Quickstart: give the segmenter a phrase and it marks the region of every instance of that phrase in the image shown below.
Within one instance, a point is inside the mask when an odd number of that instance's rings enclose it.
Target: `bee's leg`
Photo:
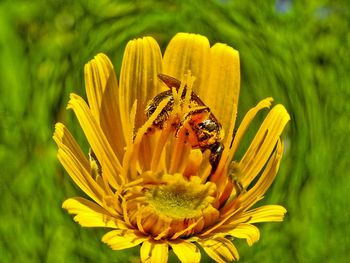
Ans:
[[[224,145],[223,144],[219,142],[215,142],[215,143],[211,145],[209,149],[210,149],[211,153],[210,155],[210,159],[209,160],[212,167],[212,171],[213,173],[216,169],[220,160],[222,153],[224,149]]]
[[[101,165],[98,160],[95,154],[91,148],[89,149],[89,153],[90,169],[91,169],[90,172],[93,178],[96,179],[100,176],[102,175],[102,169]]]
[[[184,116],[180,122],[175,133],[177,137],[178,137],[180,130],[186,129],[189,136],[190,135],[196,134],[195,130],[196,128],[195,126],[199,123],[204,119],[205,119],[208,114],[210,109],[206,106],[201,107],[191,108],[190,109]],[[192,145],[196,147],[197,145],[198,147],[198,142],[194,143],[193,141]]]
[[[181,123],[177,128],[175,135],[178,138],[182,138],[194,148],[198,148],[199,146],[199,144],[196,132],[193,130],[193,126],[190,124],[188,120],[186,120],[182,122]]]
[[[246,192],[246,190],[242,184],[241,181],[241,177],[242,177],[240,168],[238,163],[234,161],[233,160],[230,164],[229,171],[229,176],[233,185],[235,189],[237,197],[239,194]]]
[[[241,182],[237,179],[239,178],[232,178],[232,182],[236,191],[236,194],[237,196],[246,191],[243,186]]]

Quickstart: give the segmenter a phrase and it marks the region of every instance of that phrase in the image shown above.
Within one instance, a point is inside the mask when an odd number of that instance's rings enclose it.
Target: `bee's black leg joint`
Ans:
[[[221,157],[222,153],[224,149],[224,145],[220,142],[216,142],[210,146],[211,155],[210,156],[210,162],[212,167],[212,171],[215,171],[217,167]]]

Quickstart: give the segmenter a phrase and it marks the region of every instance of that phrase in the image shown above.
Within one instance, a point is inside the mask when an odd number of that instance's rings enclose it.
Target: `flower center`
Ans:
[[[216,190],[216,185],[210,182],[203,183],[200,177],[194,175],[188,179],[179,173],[174,175],[165,174],[159,181],[149,182],[143,186],[137,186],[129,188],[126,200],[126,210],[130,224],[137,228],[142,232],[153,235],[155,239],[168,238],[187,237],[199,232],[217,220],[219,212],[214,206]]]
[[[191,182],[187,182],[179,176],[173,176],[179,180],[170,184],[159,186],[151,190],[148,195],[148,202],[157,212],[165,216],[178,219],[179,218],[191,218],[201,216],[202,210],[209,206],[213,199],[210,195],[214,190],[214,185],[208,183],[204,185],[193,181],[196,181],[193,176]]]

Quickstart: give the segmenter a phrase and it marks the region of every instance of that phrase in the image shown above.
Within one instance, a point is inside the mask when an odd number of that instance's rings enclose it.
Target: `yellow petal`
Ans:
[[[166,243],[156,242],[150,241],[146,241],[142,244],[140,252],[141,256],[141,261],[143,262],[158,263],[162,263],[162,262],[166,263],[168,259],[168,244]]]
[[[160,48],[155,40],[150,37],[143,37],[145,38],[133,40],[128,43],[124,53],[123,61],[121,66],[120,85],[119,102],[121,106],[121,116],[123,125],[129,124],[130,111],[135,100],[139,101],[138,102],[136,118],[136,127],[139,127],[145,121],[146,117],[144,111],[149,100],[151,99],[160,92],[160,83],[156,75],[162,72],[162,61]],[[123,127],[124,131],[128,131],[128,127]],[[125,138],[126,142],[129,138]]]
[[[233,230],[227,232],[227,234],[237,238],[242,238],[246,239],[247,242],[249,246],[250,246],[257,241],[258,241],[260,237],[260,233],[259,229],[255,226],[250,224],[244,223],[242,223],[237,226],[235,226]]]
[[[219,191],[223,191],[225,188],[225,183],[226,179],[225,173],[221,173],[224,166],[229,164],[233,158],[239,146],[246,131],[258,112],[265,108],[269,108],[271,106],[272,98],[268,98],[259,102],[256,106],[249,110],[247,114],[244,117],[240,125],[235,134],[235,135],[231,134],[227,134],[225,142],[225,148],[222,154],[219,165],[215,172],[211,177],[210,180],[218,184],[219,186]],[[234,127],[235,123],[235,116],[230,116],[232,117],[229,130],[231,132]],[[232,143],[233,137],[234,139]]]
[[[75,214],[74,220],[84,227],[100,227],[121,228],[126,228],[125,223],[111,215],[111,214],[100,206],[90,201],[83,198],[70,198],[65,201],[62,206],[65,209],[71,214]]]
[[[209,42],[207,38],[203,36],[195,34],[179,33],[174,36],[167,46],[164,56],[163,63],[163,73],[171,76],[181,80],[185,74],[190,70],[192,75],[196,78],[194,85],[194,90],[201,98],[200,87],[201,85],[205,85],[205,82],[208,77],[208,63],[210,55],[210,47]]]
[[[258,103],[256,106],[249,110],[245,116],[244,117],[238,128],[233,142],[231,152],[230,150],[230,155],[228,159],[232,159],[233,155],[236,153],[237,149],[240,144],[243,137],[246,131],[255,117],[258,112],[265,108],[270,108],[273,100],[272,98],[266,98]]]
[[[261,200],[264,194],[270,186],[274,180],[276,176],[279,166],[283,151],[283,145],[279,139],[276,146],[274,151],[264,169],[261,175],[253,187],[248,190],[247,192],[240,196],[238,201],[240,205],[241,209],[247,210],[260,200]],[[236,197],[229,202],[228,201],[221,210],[221,214],[226,217],[224,218],[231,217],[232,214],[237,214],[236,206],[237,202]],[[237,196],[234,191],[232,197]]]
[[[201,254],[199,249],[195,244],[182,240],[180,241],[175,241],[169,242],[169,243],[173,250],[176,255],[182,263],[195,263],[200,262],[201,256]]]
[[[268,114],[250,145],[248,149],[242,158],[239,165],[242,174],[244,175],[241,182],[245,189],[261,170],[265,165],[277,143],[282,132],[284,128],[290,119],[289,115],[285,109],[282,105],[276,105]]]
[[[85,81],[87,97],[92,114],[100,124],[109,143],[119,159],[123,157],[125,142],[122,134],[122,130],[117,128],[122,126],[119,110],[118,87],[117,79],[115,73],[112,63],[106,55],[102,54],[98,54],[95,58],[85,65],[84,71],[85,75]]]
[[[217,237],[215,238],[211,238],[203,240],[199,240],[198,242],[203,248],[208,255],[217,262],[222,263],[228,262],[239,259],[238,251],[232,243],[232,242],[225,238],[221,237]]]
[[[114,250],[122,250],[124,249],[133,247],[138,245],[146,240],[147,238],[143,236],[136,230],[124,229],[126,230],[121,230],[117,229],[119,230],[113,230],[107,233],[103,236],[102,241],[107,244]]]
[[[242,219],[247,219],[249,223],[272,222],[278,222],[283,221],[284,216],[287,211],[285,208],[279,205],[265,205],[248,211],[243,214]]]
[[[79,187],[81,189],[97,203],[102,204],[102,198],[105,193],[101,187],[96,183],[91,176],[90,171],[90,165],[87,159],[82,152],[80,148],[66,127],[61,123],[57,123],[55,126],[55,131],[53,137],[56,143],[59,148],[58,153],[58,158],[66,170],[73,180]]]
[[[119,185],[123,182],[124,178],[119,177],[121,169],[120,163],[110,146],[101,128],[98,124],[96,120],[91,113],[90,109],[82,98],[75,94],[71,94],[71,98],[67,107],[73,109],[88,141],[90,145],[97,157],[99,161],[104,169],[103,174],[107,179],[110,184],[116,189],[118,189]]]
[[[200,93],[204,102],[209,106],[212,112],[220,122],[226,134],[233,132],[228,130],[229,129],[232,116],[236,116],[240,87],[240,70],[239,53],[233,48],[221,43],[217,43],[210,49],[209,77],[208,81],[200,86]]]

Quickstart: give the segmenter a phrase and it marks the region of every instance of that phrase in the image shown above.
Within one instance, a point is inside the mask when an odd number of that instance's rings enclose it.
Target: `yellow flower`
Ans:
[[[201,35],[179,33],[170,42],[163,57],[156,41],[151,36],[130,41],[126,48],[122,65],[119,85],[111,62],[105,54],[99,54],[85,66],[85,76],[88,104],[78,95],[72,94],[68,106],[75,114],[91,147],[88,158],[62,123],[56,123],[54,138],[58,146],[58,158],[73,180],[93,201],[79,197],[67,199],[63,205],[79,224],[86,227],[106,227],[112,229],[103,236],[102,240],[115,250],[121,250],[141,244],[140,254],[142,262],[166,262],[171,248],[181,262],[200,262],[200,246],[213,259],[218,262],[237,260],[240,256],[232,242],[235,238],[244,238],[250,246],[259,239],[259,230],[253,223],[272,221],[281,221],[286,211],[282,206],[268,205],[252,208],[263,196],[275,178],[283,152],[283,146],[280,136],[290,116],[282,105],[277,105],[270,109],[242,158],[237,158],[236,153],[251,122],[259,111],[270,108],[273,99],[268,98],[260,102],[247,113],[236,130],[235,125],[240,82],[239,56],[237,51],[226,45],[218,43],[211,47],[207,39]],[[214,125],[215,130],[205,127],[204,123]]]

